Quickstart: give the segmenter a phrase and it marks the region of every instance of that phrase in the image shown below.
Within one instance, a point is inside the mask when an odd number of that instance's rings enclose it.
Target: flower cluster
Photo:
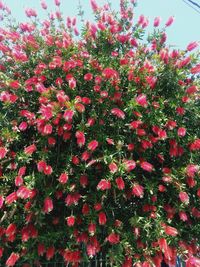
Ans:
[[[199,116],[200,112],[199,81],[200,65],[197,53],[190,52],[198,47],[198,42],[191,42],[184,51],[169,48],[166,43],[166,30],[175,20],[171,16],[160,30],[161,19],[157,17],[154,21],[154,33],[149,35],[146,41],[143,37],[149,22],[142,14],[136,22],[133,10],[137,4],[133,1],[120,0],[120,13],[113,12],[108,3],[101,7],[93,0],[91,4],[96,22],[85,22],[80,35],[75,18],[63,18],[59,0],[55,0],[56,12],[49,14],[47,19],[39,22],[36,11],[30,8],[25,11],[29,22],[0,27],[0,223],[0,257],[5,266],[13,266],[20,261],[26,266],[38,266],[45,260],[50,262],[58,259],[74,267],[86,260],[103,255],[108,258],[112,266],[135,267],[160,267],[162,261],[174,266],[178,254],[186,261],[188,267],[200,266],[198,257],[200,241],[200,181],[199,177],[200,143],[200,131]],[[9,17],[10,9],[0,1],[0,10],[3,18]],[[42,9],[48,9],[46,2],[41,0]]]

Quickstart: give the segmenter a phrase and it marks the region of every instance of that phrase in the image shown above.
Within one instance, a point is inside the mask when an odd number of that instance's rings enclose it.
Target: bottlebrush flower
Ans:
[[[59,177],[58,181],[62,184],[66,184],[68,180],[68,174],[66,173],[62,173]]]
[[[182,192],[179,193],[179,197],[181,201],[182,202],[188,204],[189,202],[189,197],[187,193],[182,191]]]
[[[66,222],[67,220],[67,224],[69,227],[74,226],[75,222],[75,217],[71,215],[72,216],[67,217]]]
[[[91,236],[93,236],[95,234],[96,230],[96,224],[91,222],[88,226],[88,231]]]
[[[174,21],[174,17],[173,16],[169,17],[169,18],[166,23],[165,26],[167,27],[171,26]]]
[[[3,255],[4,248],[0,247],[0,259]]]
[[[115,165],[117,164],[113,162],[109,164],[109,169],[111,173],[116,173],[118,169],[117,165]]]
[[[98,141],[94,140],[92,140],[88,145],[88,149],[92,151],[94,151],[98,146]]]
[[[124,119],[125,119],[125,113],[121,110],[117,108],[113,108],[111,111],[111,115],[112,114],[119,118]]]
[[[100,212],[98,216],[98,220],[100,225],[105,225],[107,221],[106,214],[104,212]]]
[[[4,200],[3,196],[0,195],[0,210],[3,206]]]
[[[39,172],[43,172],[47,165],[45,161],[39,161],[37,164],[37,168]]]
[[[200,150],[200,139],[197,139],[195,140],[194,141],[190,146],[190,149],[191,151]]]
[[[0,159],[6,158],[5,157],[7,153],[7,149],[4,147],[0,147]]]
[[[123,177],[118,177],[118,179],[117,177],[115,181],[119,190],[123,190],[125,188],[125,184],[123,179],[121,178]]]
[[[142,198],[144,194],[144,187],[138,184],[135,184],[132,188],[132,194],[138,197]]]
[[[168,235],[173,236],[177,236],[178,234],[178,230],[176,228],[169,226],[165,226],[164,229],[165,229],[165,233]]]
[[[44,244],[40,243],[39,243],[37,248],[38,256],[43,256],[46,250]]]
[[[53,202],[51,198],[50,197],[46,197],[44,200],[43,211],[44,213],[48,213],[52,211],[53,209]]]
[[[5,200],[6,204],[10,204],[17,200],[18,196],[17,198],[17,193],[15,192],[10,193],[8,196],[7,196]]]
[[[154,27],[158,27],[160,25],[161,19],[160,17],[156,17],[154,20]]]
[[[153,170],[153,165],[145,161],[144,161],[140,163],[141,168],[144,170],[149,171],[147,172],[152,172]]]
[[[199,46],[198,42],[192,42],[188,44],[187,49],[188,51],[192,51],[193,50]]]
[[[186,134],[186,129],[184,127],[180,127],[179,129],[178,127],[177,133],[179,137],[184,137]]]
[[[147,96],[145,94],[142,94],[138,95],[135,99],[137,104],[145,108],[148,106],[147,100]]]
[[[79,147],[80,147],[84,146],[85,142],[85,134],[83,132],[79,131],[77,131],[75,135],[77,139],[77,143]]]
[[[107,240],[108,241],[112,244],[118,244],[120,242],[120,238],[119,234],[113,233],[112,233],[106,238]]]
[[[86,175],[81,175],[79,181],[81,186],[84,188],[88,185],[88,176]]]
[[[29,146],[24,149],[24,153],[30,155],[32,155],[37,149],[35,145],[36,144],[33,144]]]
[[[111,184],[110,181],[106,180],[107,179],[103,179],[98,183],[97,188],[99,190],[103,190],[101,191],[106,190],[107,190],[111,188]]]
[[[54,254],[55,254],[55,250],[54,246],[50,246],[52,247],[47,248],[46,253],[46,259],[49,260],[52,258],[53,258]]]
[[[133,160],[124,160],[123,165],[124,163],[125,169],[128,173],[129,172],[135,169],[136,165],[135,161]]]
[[[54,0],[54,2],[56,6],[60,6],[60,0]]]
[[[53,171],[51,166],[50,165],[46,165],[44,169],[44,174],[47,175],[51,175]]]
[[[18,253],[16,253],[12,252],[8,259],[7,258],[6,265],[7,267],[11,267],[15,265],[15,264],[18,260],[20,257]]]
[[[66,198],[65,197],[65,202],[67,206],[77,205],[79,200],[81,197],[82,196],[78,193],[76,192],[72,194],[68,194]]]
[[[13,223],[11,223],[6,229],[5,234],[8,236],[13,236],[16,232],[17,228],[15,224]]]
[[[64,113],[63,117],[66,121],[70,123],[71,122],[74,115],[74,111],[72,110],[66,110]]]
[[[198,64],[189,71],[193,74],[195,74],[200,73],[200,64]]]

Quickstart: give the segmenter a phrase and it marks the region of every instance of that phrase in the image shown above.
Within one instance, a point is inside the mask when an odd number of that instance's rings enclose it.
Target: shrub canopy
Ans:
[[[95,21],[83,23],[82,29],[76,26],[76,18],[64,18],[61,13],[60,2],[55,0],[56,11],[43,21],[38,20],[36,11],[30,8],[25,11],[30,22],[16,24],[9,20],[9,26],[0,29],[0,182],[0,258],[5,266],[14,266],[16,262],[23,262],[26,267],[32,262],[37,266],[44,260],[52,261],[61,259],[73,266],[102,253],[108,258],[112,266],[138,266],[148,267],[161,265],[162,260],[174,267],[176,255],[181,255],[187,263],[187,267],[200,266],[200,260],[196,257],[199,251],[200,223],[200,182],[199,177],[200,123],[199,79],[200,65],[198,55],[190,52],[199,45],[195,42],[190,43],[185,50],[173,49],[166,44],[166,30],[173,22],[173,16],[159,30],[160,18],[154,19],[154,32],[145,37],[145,30],[148,25],[148,19],[142,14],[136,22],[133,10],[135,2],[120,1],[120,13],[113,12],[108,3],[100,8],[95,1],[91,0]],[[3,16],[8,17],[9,9],[0,1],[0,6]],[[46,3],[42,1],[42,7],[46,9]]]

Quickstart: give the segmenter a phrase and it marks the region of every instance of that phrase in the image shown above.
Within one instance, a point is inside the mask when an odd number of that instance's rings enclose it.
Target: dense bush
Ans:
[[[174,267],[176,255],[181,255],[189,266],[200,266],[198,257],[200,236],[200,182],[199,178],[200,122],[199,79],[200,65],[197,55],[190,52],[198,46],[197,42],[190,43],[185,50],[177,50],[167,46],[165,29],[173,23],[173,16],[159,30],[160,18],[154,19],[154,32],[145,38],[145,29],[148,25],[148,19],[142,15],[137,22],[133,14],[134,1],[128,2],[121,0],[119,14],[113,12],[108,4],[101,8],[92,0],[92,7],[95,17],[95,22],[86,22],[82,29],[76,27],[76,19],[67,17],[67,22],[61,13],[59,1],[54,0],[58,10],[40,23],[35,10],[27,8],[26,13],[31,21],[16,25],[9,19],[9,26],[0,29],[0,134],[0,254],[1,262],[7,266],[14,266],[16,262],[23,262],[25,266],[31,266],[30,261],[37,266],[44,260],[62,259],[73,266],[78,266],[81,261],[89,259],[101,252],[108,258],[112,266],[144,266],[160,266],[162,260]],[[0,8],[4,17],[10,18],[8,8],[0,1]],[[46,3],[42,1],[42,7],[46,10]]]

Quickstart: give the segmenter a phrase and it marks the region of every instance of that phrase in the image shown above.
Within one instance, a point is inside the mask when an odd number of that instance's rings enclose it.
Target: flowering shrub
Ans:
[[[198,53],[189,53],[198,46],[197,42],[190,43],[185,50],[170,49],[166,43],[166,30],[173,22],[173,17],[169,18],[164,27],[159,30],[160,18],[154,18],[154,33],[147,36],[147,41],[143,36],[149,20],[142,15],[135,22],[133,11],[135,1],[128,2],[121,0],[119,14],[113,12],[107,4],[100,8],[94,0],[91,3],[96,20],[85,24],[79,37],[75,18],[64,19],[59,8],[61,2],[54,0],[58,10],[42,22],[37,21],[37,12],[30,8],[25,11],[30,22],[9,25],[0,29],[0,49],[1,53],[0,74],[0,192],[0,261],[6,266],[14,266],[16,262],[23,262],[26,267],[32,262],[38,267],[43,260],[51,261],[61,259],[72,266],[77,266],[83,261],[103,253],[113,266],[134,266],[141,267],[160,266],[162,260],[174,267],[176,255],[181,255],[187,263],[187,267],[200,266],[200,259],[198,259],[200,230],[200,191],[199,168],[200,132],[199,115],[200,109],[198,76],[200,72]],[[6,17],[10,10],[0,1],[1,14]],[[47,9],[46,3],[41,1],[42,8]]]

